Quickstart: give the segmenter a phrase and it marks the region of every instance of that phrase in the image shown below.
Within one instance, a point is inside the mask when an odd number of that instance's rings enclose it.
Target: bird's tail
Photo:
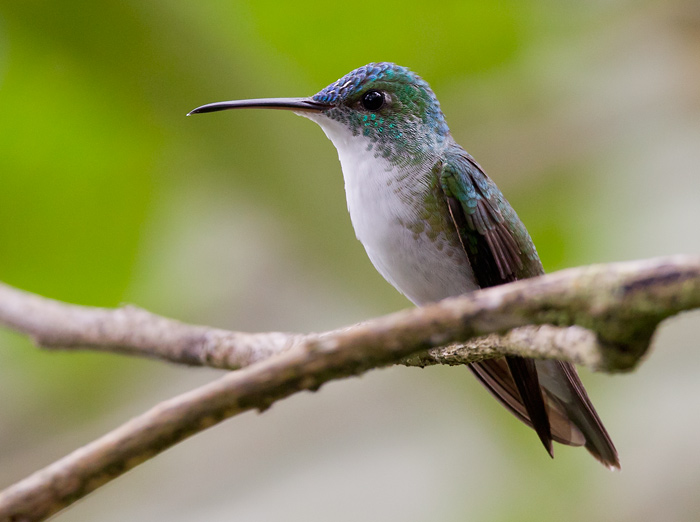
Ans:
[[[542,397],[545,403],[551,439],[563,444],[575,446],[585,446],[592,455],[610,469],[620,469],[620,464],[617,452],[610,437],[595,410],[572,364],[553,360],[535,360],[536,376],[532,377],[538,380]],[[470,365],[470,369],[492,394],[509,410],[524,423],[533,428],[532,415],[528,408],[533,401],[523,401],[519,390],[526,387],[524,383],[517,384],[505,358],[484,361]],[[546,431],[541,425],[541,416],[535,412],[535,418],[539,424],[537,431],[541,439]],[[546,449],[551,453],[551,444],[543,441]],[[523,378],[519,374],[515,378]]]

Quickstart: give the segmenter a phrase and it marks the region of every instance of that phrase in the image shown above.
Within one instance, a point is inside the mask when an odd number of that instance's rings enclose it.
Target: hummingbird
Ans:
[[[387,62],[371,63],[355,69],[310,97],[253,99],[218,102],[200,106],[187,115],[243,108],[288,110],[317,122],[337,150],[344,178],[347,204],[354,230],[375,268],[389,283],[418,306],[481,289],[545,273],[528,231],[500,190],[470,154],[454,141],[436,96],[426,81],[405,67]],[[552,442],[584,447],[609,469],[620,469],[617,452],[572,363],[507,356],[468,365],[478,380],[516,417],[534,429],[550,456],[554,457]]]

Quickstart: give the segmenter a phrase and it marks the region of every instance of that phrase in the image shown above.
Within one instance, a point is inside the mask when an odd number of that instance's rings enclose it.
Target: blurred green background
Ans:
[[[186,112],[203,103],[239,98],[311,95],[352,69],[371,61],[395,61],[420,73],[435,89],[454,135],[496,180],[529,228],[547,270],[591,263],[700,251],[700,4],[695,0],[573,2],[549,0],[342,3],[223,1],[183,2],[1,0],[0,15],[0,279],[17,287],[71,302],[104,306],[132,303],[181,320],[246,331],[330,329],[409,306],[372,268],[349,225],[337,152],[313,123],[283,112],[248,111],[185,118]],[[700,317],[690,314],[664,324],[646,364],[629,376],[582,375],[620,452],[623,472],[610,474],[583,451],[558,446],[551,462],[535,437],[486,394],[466,370],[447,368],[382,370],[293,397],[261,415],[249,412],[167,451],[57,516],[55,521],[246,520],[484,520],[695,520],[700,510],[700,414]],[[21,336],[0,330],[0,488],[13,483],[166,398],[217,377],[220,372],[102,354],[41,353]]]

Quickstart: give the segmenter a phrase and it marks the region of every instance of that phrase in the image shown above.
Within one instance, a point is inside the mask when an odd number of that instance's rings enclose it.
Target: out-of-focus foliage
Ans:
[[[421,2],[410,0],[358,4],[254,1],[175,2],[3,0],[0,9],[0,281],[66,301],[103,306],[129,302],[184,320],[243,330],[317,330],[335,327],[409,305],[371,267],[349,224],[336,152],[315,125],[292,115],[271,111],[242,111],[185,118],[185,112],[204,103],[228,99],[312,94],[348,71],[367,62],[389,60],[411,67],[434,86],[456,139],[474,155],[499,184],[528,226],[548,271],[579,264],[700,251],[700,9],[694,0],[583,2],[541,0]],[[623,473],[608,474],[582,451],[556,447],[557,459],[550,461],[533,434],[512,419],[464,371],[448,368],[383,370],[280,403],[260,417],[249,413],[184,443],[59,516],[55,520],[510,520],[689,519],[700,511],[695,489],[700,477],[698,402],[698,319],[692,315],[661,329],[655,352],[638,372],[624,377],[585,376],[590,392],[621,452]],[[166,397],[215,377],[216,373],[106,355],[38,352],[22,337],[0,331],[0,488],[34,471]]]

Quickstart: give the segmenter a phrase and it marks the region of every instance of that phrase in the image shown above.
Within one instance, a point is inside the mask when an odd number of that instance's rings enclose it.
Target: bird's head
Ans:
[[[190,114],[201,113],[240,108],[266,108],[291,110],[318,123],[340,151],[350,143],[360,143],[377,157],[381,156],[393,162],[420,161],[428,152],[438,150],[450,134],[438,101],[427,82],[408,69],[392,63],[383,62],[368,64],[352,71],[309,98],[279,98],[240,100],[208,104],[193,110]]]

